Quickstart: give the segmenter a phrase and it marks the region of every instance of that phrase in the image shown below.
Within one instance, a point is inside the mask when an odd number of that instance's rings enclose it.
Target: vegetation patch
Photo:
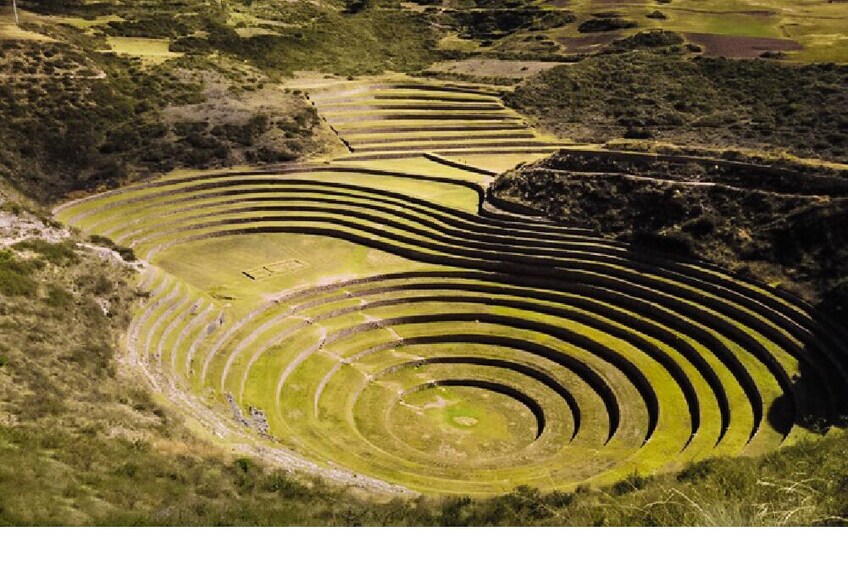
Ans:
[[[37,283],[32,279],[31,275],[37,266],[30,261],[23,261],[19,259],[9,250],[4,249],[0,251],[0,292],[7,296],[20,296],[31,297],[35,295],[37,287]]]
[[[431,71],[447,73],[468,77],[478,77],[482,78],[491,77],[502,78],[523,79],[560,64],[556,62],[509,60],[469,58],[460,61],[440,62],[430,67]]]
[[[610,16],[596,17],[587,20],[580,24],[577,29],[581,33],[592,33],[616,31],[618,30],[634,28],[638,25],[635,21],[626,20],[614,15]]]
[[[793,170],[780,163],[745,163],[717,159],[628,154],[564,152],[505,176],[492,186],[493,193],[503,198],[512,195],[555,218],[600,231],[618,239],[660,247],[693,257],[703,258],[772,283],[781,282],[838,317],[848,310],[848,304],[838,302],[846,278],[844,250],[848,233],[844,229],[847,211],[844,195],[848,192],[848,176],[838,171],[813,168]]]
[[[537,74],[504,98],[510,106],[535,117],[540,125],[564,137],[593,141],[622,137],[647,137],[684,144],[741,147],[790,152],[799,155],[845,162],[846,156],[844,104],[847,96],[845,67],[831,65],[791,66],[769,61],[743,61],[706,58],[691,60],[684,57],[639,50],[591,57],[573,65],[565,65]]]
[[[170,41],[166,39],[157,39],[133,37],[119,37],[109,37],[108,40],[111,50],[119,54],[133,57],[137,57],[147,63],[157,63],[169,59],[182,56],[182,53],[174,53],[170,51]]]
[[[333,460],[337,479],[383,491],[398,485],[433,494],[499,495],[525,484],[571,490],[582,484],[614,487],[622,497],[648,487],[632,475],[648,476],[659,468],[679,468],[700,454],[761,454],[841,424],[846,409],[839,372],[841,333],[815,310],[794,297],[704,263],[694,263],[599,236],[584,226],[553,224],[486,212],[511,206],[498,192],[481,199],[486,170],[452,166],[450,160],[405,158],[315,165],[280,171],[242,171],[182,178],[103,195],[61,208],[60,216],[84,231],[106,235],[158,267],[148,273],[144,288],[150,296],[128,335],[136,355],[151,371],[164,369],[226,404],[231,426],[263,443],[269,434],[295,449],[297,465]],[[368,91],[378,105],[414,90],[414,95],[476,101],[480,94],[462,85],[354,83],[353,92]],[[349,87],[343,82],[309,94],[332,115]],[[295,261],[303,267],[244,280],[258,265],[289,265]],[[690,170],[675,162],[665,166],[670,180]],[[731,167],[724,176],[738,178],[745,173]],[[665,200],[646,199],[667,209]]]
[[[110,238],[95,234],[92,234],[89,238],[89,240],[92,244],[108,248],[116,252],[125,262],[134,262],[136,258],[132,248],[116,245]]]
[[[845,72],[835,64],[787,65],[780,61],[843,61],[840,5],[786,6],[771,0],[604,3],[524,0],[356,0],[132,3],[31,0],[21,27],[0,27],[0,175],[43,202],[66,201],[54,210],[68,231],[21,196],[0,200],[0,524],[770,525],[837,524],[845,522],[848,330],[838,323],[848,304],[846,177],[845,163]],[[487,190],[496,172],[568,145],[573,148],[502,176]],[[605,147],[575,151],[571,138]],[[683,150],[671,143],[729,148]]]
[[[446,19],[450,24],[458,29],[461,38],[490,40],[504,37],[519,31],[541,31],[549,29],[562,27],[575,21],[575,16],[570,12],[563,10],[543,10],[528,0],[523,7],[515,6],[504,8],[491,8],[485,9],[445,11],[441,13],[441,18]]]

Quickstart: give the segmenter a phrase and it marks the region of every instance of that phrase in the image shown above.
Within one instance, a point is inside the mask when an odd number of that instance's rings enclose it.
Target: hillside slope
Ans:
[[[688,145],[728,148],[745,148],[848,163],[848,119],[842,109],[848,104],[848,67],[833,65],[788,65],[766,60],[749,61],[697,57],[661,48],[646,48],[640,45],[650,39],[650,35],[624,50],[587,58],[576,64],[559,66],[536,75],[504,98],[509,105],[533,117],[539,125],[564,137],[593,142],[603,142],[613,138],[646,139]]]
[[[178,413],[152,395],[143,378],[121,362],[120,338],[129,320],[129,306],[138,299],[127,283],[132,269],[111,251],[80,240],[48,222],[39,209],[5,188],[0,199],[0,524],[7,525],[539,525],[784,525],[843,524],[848,518],[845,484],[848,479],[848,439],[838,434],[813,443],[791,447],[765,457],[741,460],[712,460],[689,467],[678,474],[650,479],[635,476],[603,491],[543,494],[527,487],[493,499],[400,499],[381,501],[312,479],[301,478],[246,458],[237,458],[196,436]]]
[[[844,169],[802,166],[788,162],[772,161],[744,162],[744,157],[736,153],[728,158],[605,152],[561,151],[555,155],[512,171],[498,178],[489,191],[494,197],[521,202],[557,220],[593,229],[610,237],[722,265],[729,269],[782,286],[818,305],[838,320],[844,318],[848,305],[845,301],[848,278],[848,228],[848,172]]]
[[[482,184],[510,165],[557,148],[624,137],[632,144],[653,141],[750,149],[841,162],[848,160],[848,74],[836,64],[788,65],[780,61],[843,61],[845,40],[827,19],[848,7],[805,4],[789,14],[775,1],[752,16],[748,0],[718,11],[716,2],[629,2],[601,12],[590,1],[468,0],[89,2],[81,0],[22,1],[22,26],[0,25],[0,325],[0,525],[842,525],[848,521],[848,442],[841,399],[823,394],[844,386],[839,371],[811,370],[822,379],[808,390],[805,363],[820,320],[844,317],[848,300],[845,167],[711,153],[705,158],[565,151],[497,178],[484,201]],[[616,427],[618,394],[630,423],[627,455],[604,484],[529,475],[535,482],[481,481],[489,498],[464,496],[468,462],[436,444],[434,474],[453,464],[451,490],[420,490],[461,494],[427,497],[404,489],[386,464],[387,489],[376,490],[368,465],[384,461],[361,449],[362,430],[379,438],[370,416],[402,396],[364,372],[373,403],[356,412],[342,412],[357,388],[337,377],[323,402],[340,410],[323,419],[318,400],[334,372],[350,377],[358,368],[326,342],[327,328],[367,353],[398,341],[483,334],[481,320],[513,324],[506,338],[541,327],[571,354],[585,347],[608,355],[591,369],[620,380],[616,394],[603,388],[584,430]],[[404,360],[401,385],[423,390],[412,412],[445,408],[421,368],[435,350],[420,347]],[[490,436],[464,433],[490,412],[451,414],[444,418],[473,454],[488,456]],[[703,57],[724,44],[712,32],[733,17],[732,32],[748,38],[741,61]],[[392,451],[387,462],[434,447],[411,416],[398,429],[413,442]],[[319,463],[308,472],[275,455],[307,445]],[[189,403],[241,432],[228,436],[176,401],[188,391]],[[566,438],[565,408],[559,422],[536,417],[537,435]],[[666,404],[652,403],[650,382],[667,367],[679,369],[666,379]],[[840,337],[827,335],[825,368],[841,366]],[[562,465],[590,476],[581,459],[563,451]],[[663,303],[628,311],[634,293]],[[789,421],[785,400],[797,392],[799,421]],[[582,340],[575,320],[606,329]],[[452,343],[468,357],[492,344]],[[633,462],[652,449],[668,449],[641,468]],[[290,371],[284,411],[271,415]],[[40,205],[60,203],[65,227]],[[537,211],[568,226],[507,211]],[[650,442],[659,415],[674,419]],[[699,382],[699,397],[679,384],[692,376]],[[304,331],[286,342],[281,321]],[[490,409],[488,384],[473,400]],[[424,418],[439,439],[444,421]],[[794,39],[779,38],[784,24],[793,26]],[[640,365],[603,344],[616,343]],[[541,324],[554,311],[561,327]],[[315,400],[298,406],[306,389]]]

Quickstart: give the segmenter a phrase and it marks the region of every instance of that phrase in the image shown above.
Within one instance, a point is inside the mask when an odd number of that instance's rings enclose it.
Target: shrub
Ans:
[[[17,249],[33,251],[38,254],[50,263],[56,265],[68,265],[76,263],[79,259],[75,248],[75,244],[71,241],[64,241],[55,243],[40,239],[32,239],[17,243],[14,247]]]
[[[633,239],[634,243],[660,252],[687,257],[692,257],[694,254],[694,243],[691,236],[685,233],[675,232],[661,234],[657,233],[640,231],[634,233]]]
[[[568,493],[557,490],[555,490],[545,495],[545,502],[549,505],[556,508],[562,508],[571,505],[575,497],[573,493]]]
[[[651,139],[654,137],[654,133],[649,129],[641,127],[629,127],[624,133],[623,137],[626,139],[636,139],[640,140]]]
[[[17,260],[12,254],[11,250],[0,250],[0,293],[9,296],[17,296],[32,297],[36,295],[38,287],[38,283],[29,276],[34,269],[33,262],[26,262]]]
[[[711,475],[715,469],[715,460],[708,459],[690,464],[690,465],[676,475],[677,480],[686,483],[695,483],[703,481]]]
[[[637,27],[637,23],[633,21],[627,20],[617,17],[605,17],[601,18],[593,18],[586,21],[578,26],[579,33],[592,33],[613,31],[617,30],[633,28]]]
[[[641,129],[650,128],[655,138],[685,145],[745,147],[760,150],[773,147],[801,156],[843,161],[848,155],[842,135],[848,125],[844,109],[848,103],[848,68],[832,65],[786,65],[765,59],[739,60],[708,58],[689,59],[674,53],[690,47],[677,45],[675,34],[649,34],[637,35],[618,44],[625,47],[656,40],[676,42],[666,48],[623,49],[612,46],[607,53],[594,57],[588,57],[573,65],[562,65],[534,76],[503,97],[509,105],[535,116],[548,128],[565,137],[596,142],[622,136],[630,127],[632,135]]]
[[[288,475],[282,472],[277,471],[272,473],[263,481],[262,486],[263,490],[277,494],[287,499],[304,498],[308,498],[310,494],[309,489],[299,482],[293,479]]]
[[[628,477],[614,484],[611,489],[614,494],[619,496],[643,489],[648,485],[648,479],[638,474],[634,473]]]
[[[466,511],[473,501],[468,497],[459,497],[457,498],[450,498],[442,504],[440,515],[438,518],[438,525],[448,527],[454,527],[467,525],[468,519]]]
[[[91,293],[95,295],[104,295],[110,293],[114,288],[113,282],[106,276],[102,273],[91,273],[80,276],[76,281],[77,286],[85,293]]]
[[[47,304],[52,307],[58,309],[66,309],[72,304],[74,299],[73,295],[61,287],[54,285],[50,285],[48,288],[46,300]]]
[[[611,46],[611,49],[628,50],[644,48],[651,49],[683,45],[685,41],[684,37],[676,32],[661,30],[652,30],[641,32],[627,38],[614,41]]]
[[[832,282],[830,287],[824,294],[822,301],[822,310],[830,313],[833,319],[843,321],[843,325],[848,326],[848,296],[848,278],[843,278]]]
[[[448,11],[444,13],[443,18],[447,24],[458,29],[461,37],[489,41],[510,35],[519,31],[540,31],[560,27],[575,21],[575,16],[570,12],[559,10],[544,10],[532,5],[528,5],[517,8],[500,8],[481,10],[464,10]],[[546,36],[542,36],[542,42]]]
[[[356,14],[370,8],[371,0],[345,0],[345,12],[351,14]]]
[[[687,222],[681,226],[682,230],[696,237],[701,237],[711,234],[716,228],[716,218],[712,216],[702,216]]]
[[[131,248],[120,246],[110,239],[110,238],[95,234],[93,234],[89,237],[89,241],[93,244],[111,249],[118,253],[124,261],[133,262],[137,260],[137,258],[134,252]]]

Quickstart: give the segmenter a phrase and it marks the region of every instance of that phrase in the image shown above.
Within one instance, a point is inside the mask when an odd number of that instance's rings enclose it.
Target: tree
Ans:
[[[19,26],[19,17],[16,2],[16,0],[12,0],[13,11],[15,20],[15,24]]]
[[[368,8],[371,4],[371,0],[345,0],[345,6],[346,4],[345,13],[355,14],[360,12]]]

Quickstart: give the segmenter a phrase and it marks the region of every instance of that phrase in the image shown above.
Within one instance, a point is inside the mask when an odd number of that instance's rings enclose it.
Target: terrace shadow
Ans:
[[[787,433],[793,424],[814,433],[824,435],[832,427],[844,429],[848,426],[848,329],[841,320],[831,318],[829,305],[825,302],[814,308],[813,318],[831,333],[834,347],[827,349],[812,338],[805,340],[803,346],[805,357],[799,363],[799,373],[788,391],[772,404],[767,415],[770,424],[783,433]]]

